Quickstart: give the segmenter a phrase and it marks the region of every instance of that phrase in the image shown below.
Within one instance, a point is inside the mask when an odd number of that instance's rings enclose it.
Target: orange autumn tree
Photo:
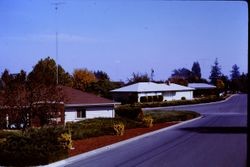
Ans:
[[[73,87],[80,90],[85,91],[86,91],[86,90],[92,83],[97,82],[97,80],[93,72],[90,71],[85,68],[86,69],[75,69],[73,73]]]

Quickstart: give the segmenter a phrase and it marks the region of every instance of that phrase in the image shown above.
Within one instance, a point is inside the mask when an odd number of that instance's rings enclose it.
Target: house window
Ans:
[[[84,109],[78,109],[77,112],[77,118],[86,118],[86,110]]]

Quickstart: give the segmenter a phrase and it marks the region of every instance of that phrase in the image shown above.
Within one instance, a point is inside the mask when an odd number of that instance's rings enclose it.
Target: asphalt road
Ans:
[[[172,107],[161,108],[165,110],[173,109],[192,110],[201,113],[203,117],[194,121],[175,127],[153,135],[142,138],[115,148],[80,159],[68,162],[61,166],[77,167],[79,166],[89,167],[87,166],[106,167],[118,166],[127,167],[135,166],[146,167],[160,166],[173,167],[245,167],[247,158],[246,152],[247,150],[247,136],[246,132],[247,120],[247,96],[242,94],[232,97],[224,102],[203,105]]]

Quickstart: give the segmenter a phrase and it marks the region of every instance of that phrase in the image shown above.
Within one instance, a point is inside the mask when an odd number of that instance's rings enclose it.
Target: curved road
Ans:
[[[61,166],[79,167],[97,166],[95,167],[105,166],[109,167],[113,166],[132,167],[130,166],[151,167],[155,166],[178,167],[245,167],[247,158],[246,153],[247,144],[246,140],[247,136],[246,132],[247,120],[247,95],[242,94],[234,96],[223,102],[209,104],[174,107],[175,110],[190,110],[198,112],[204,115],[200,119],[165,130],[160,132],[122,145],[90,156],[79,158],[65,160]],[[166,110],[173,109],[172,107],[166,107],[162,110]]]

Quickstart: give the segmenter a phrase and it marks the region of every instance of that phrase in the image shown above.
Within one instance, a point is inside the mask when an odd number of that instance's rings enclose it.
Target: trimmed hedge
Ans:
[[[141,103],[150,102],[162,102],[163,100],[163,96],[161,95],[158,95],[154,96],[144,96],[140,97],[140,101]]]
[[[45,165],[49,163],[63,159],[68,157],[68,149],[65,141],[60,141],[61,134],[67,133],[67,130],[61,127],[56,128],[52,127],[48,127],[50,128],[30,129],[22,133],[13,133],[12,135],[8,135],[5,140],[0,142],[0,165],[9,166],[32,166]]]
[[[206,103],[218,101],[226,99],[224,98],[226,97],[210,96],[209,97],[205,97],[197,99],[189,100],[175,100],[171,101],[157,102],[140,103],[137,103],[133,105],[136,107],[142,108],[159,107],[163,107],[179,105],[186,105],[193,104]]]
[[[115,128],[114,130],[114,125],[121,124],[123,124],[125,129],[129,129],[139,127],[143,127],[143,123],[138,120],[133,120],[126,118],[118,117],[120,118],[103,118],[89,119],[73,123],[67,123],[67,127],[70,128],[71,133],[72,135],[72,139],[75,140],[88,138],[101,136],[106,135],[116,135],[117,133]]]
[[[155,110],[153,111],[147,111],[145,114],[145,116],[151,116],[153,119],[155,124],[156,123],[170,122],[175,121],[183,121],[195,118],[199,116],[200,116],[200,114],[192,111],[167,111]]]

